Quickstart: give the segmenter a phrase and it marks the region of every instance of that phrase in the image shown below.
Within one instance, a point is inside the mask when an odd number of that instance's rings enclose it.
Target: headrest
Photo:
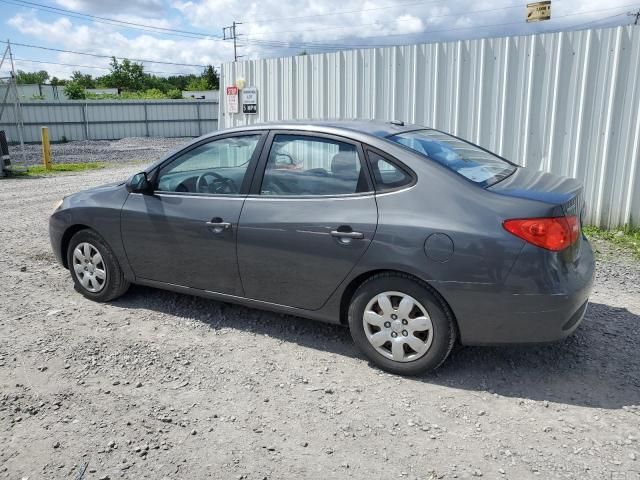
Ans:
[[[355,150],[350,152],[340,152],[334,155],[331,162],[331,170],[333,175],[349,178],[357,178],[358,174],[357,166],[358,160]]]

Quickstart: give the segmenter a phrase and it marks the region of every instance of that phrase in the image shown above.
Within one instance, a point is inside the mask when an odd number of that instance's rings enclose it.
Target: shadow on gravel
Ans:
[[[473,391],[494,393],[503,396],[568,404],[595,408],[618,409],[624,406],[640,405],[640,317],[627,310],[603,304],[591,303],[583,322],[574,335],[564,341],[551,344],[507,347],[467,347],[455,349],[447,361],[436,372],[419,377],[407,378],[406,381],[439,385]],[[356,350],[346,328],[291,316],[272,313],[200,298],[133,285],[129,293],[112,304],[116,307],[150,310],[200,321],[214,329],[231,328],[269,336],[308,347],[354,358],[362,358]]]
[[[502,347],[466,347],[454,352],[432,378],[423,378],[422,381],[441,384],[457,388],[491,392],[504,396],[547,401],[595,408],[618,409],[624,406],[640,405],[640,317],[625,309],[597,303],[590,303],[584,321],[572,336],[561,342],[537,345]]]

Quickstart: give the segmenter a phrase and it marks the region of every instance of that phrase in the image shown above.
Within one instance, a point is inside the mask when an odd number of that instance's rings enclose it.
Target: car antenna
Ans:
[[[393,125],[399,126],[403,126],[405,125],[403,121],[399,120],[392,120],[389,122]]]

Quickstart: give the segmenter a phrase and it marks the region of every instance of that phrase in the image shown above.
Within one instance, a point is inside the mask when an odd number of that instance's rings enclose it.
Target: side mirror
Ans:
[[[127,181],[126,186],[128,192],[133,193],[137,193],[148,194],[152,193],[152,187],[151,183],[148,179],[146,172],[141,172],[134,175]]]

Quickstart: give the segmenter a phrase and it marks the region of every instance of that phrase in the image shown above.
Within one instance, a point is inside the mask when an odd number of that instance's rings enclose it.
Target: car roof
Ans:
[[[269,122],[236,127],[226,130],[227,132],[239,131],[271,129],[277,129],[308,130],[315,129],[347,130],[353,132],[384,138],[400,133],[429,128],[424,126],[412,124],[406,124],[400,121],[364,120],[296,120],[294,121],[289,121]]]
[[[276,121],[238,126],[220,130],[215,130],[200,137],[193,139],[190,144],[180,146],[169,152],[159,160],[148,167],[147,172],[151,170],[187,147],[200,142],[204,139],[210,139],[222,135],[246,132],[270,130],[298,130],[302,132],[313,132],[340,135],[351,138],[357,141],[367,141],[366,137],[397,146],[386,137],[405,132],[431,128],[414,124],[407,124],[397,121],[367,120],[352,120],[304,120]],[[372,142],[373,146],[381,147]]]

